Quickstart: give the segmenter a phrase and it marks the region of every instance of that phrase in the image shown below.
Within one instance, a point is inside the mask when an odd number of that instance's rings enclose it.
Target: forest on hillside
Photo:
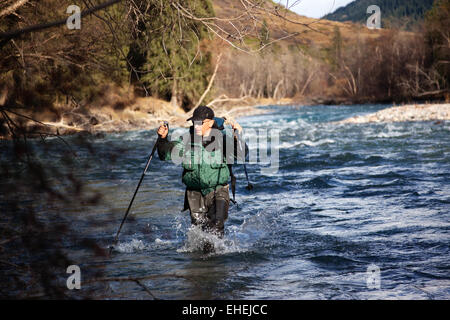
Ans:
[[[410,30],[416,27],[417,24],[423,22],[425,15],[433,6],[434,0],[357,0],[344,7],[339,8],[334,12],[326,15],[322,18],[335,21],[349,21],[366,24],[368,16],[366,13],[367,8],[372,5],[376,5],[380,7],[382,15],[382,27],[396,27]]]

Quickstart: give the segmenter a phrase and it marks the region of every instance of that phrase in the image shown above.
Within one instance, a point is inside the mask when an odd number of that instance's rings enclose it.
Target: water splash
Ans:
[[[321,139],[317,141],[305,140],[304,140],[297,142],[284,142],[277,147],[281,149],[286,149],[294,147],[301,145],[311,146],[313,147],[325,144],[330,144],[335,143],[335,140],[331,139]]]
[[[173,246],[175,241],[171,240],[156,238],[154,242],[148,243],[142,240],[138,239],[132,239],[131,241],[120,243],[117,247],[113,248],[120,253],[133,253],[141,251],[152,250],[159,249],[159,250],[163,249],[167,249],[167,247]]]
[[[187,237],[183,247],[178,249],[177,252],[202,252],[204,247],[206,243],[210,243],[214,246],[214,250],[213,255],[218,255],[246,251],[239,247],[238,243],[231,239],[226,237],[222,239],[213,234],[202,231],[200,227],[196,226],[191,226],[188,230],[186,234]]]
[[[208,242],[214,245],[214,252],[210,255],[220,255],[234,253],[243,253],[258,249],[256,247],[259,241],[267,237],[276,227],[275,222],[272,218],[277,215],[271,209],[261,211],[255,214],[250,214],[245,217],[240,225],[233,224],[231,220],[229,225],[226,229],[226,233],[224,238],[220,238],[215,235],[203,231],[198,226],[191,226],[187,231],[183,247],[179,248],[176,252],[202,252],[204,245]]]
[[[147,245],[141,240],[135,239],[133,239],[129,242],[120,243],[115,249],[117,251],[123,253],[132,253],[136,251],[141,251],[146,249],[147,247]]]

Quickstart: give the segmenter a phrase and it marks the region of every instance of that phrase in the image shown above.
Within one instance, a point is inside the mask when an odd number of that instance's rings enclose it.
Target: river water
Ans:
[[[182,212],[185,188],[181,182],[181,166],[154,158],[134,203],[130,219],[125,224],[120,236],[120,241],[110,258],[94,262],[73,247],[75,261],[84,270],[103,265],[104,276],[112,278],[139,277],[155,297],[163,299],[449,299],[450,292],[450,122],[422,122],[363,124],[336,124],[331,122],[354,116],[371,113],[391,106],[387,105],[359,105],[353,106],[301,106],[263,107],[271,110],[265,114],[240,118],[239,123],[246,129],[280,129],[278,172],[264,173],[258,163],[247,166],[254,189],[248,192],[242,164],[234,167],[237,180],[236,205],[231,205],[224,240],[212,239],[217,249],[215,254],[202,254],[199,243],[205,235],[191,226],[188,211]],[[72,210],[76,214],[75,225],[80,232],[107,246],[112,240],[142,172],[147,157],[155,141],[155,131],[151,130],[106,135],[93,140],[92,144],[100,157],[91,161],[99,163],[79,173],[90,189],[103,194],[106,205]],[[96,297],[118,299],[147,299],[152,297],[135,282],[107,282]],[[84,221],[87,216],[104,221],[94,227]],[[101,158],[101,153],[117,155],[113,163]],[[172,128],[171,132],[181,132],[186,129]],[[80,152],[79,157],[89,157],[88,153]],[[250,143],[250,150],[257,146]]]

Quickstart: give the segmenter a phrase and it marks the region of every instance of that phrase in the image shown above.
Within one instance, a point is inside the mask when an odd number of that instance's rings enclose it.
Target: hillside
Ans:
[[[323,19],[338,21],[350,21],[364,24],[369,16],[366,12],[368,7],[371,5],[377,5],[380,7],[382,16],[382,27],[399,27],[405,29],[411,29],[419,22],[423,21],[425,13],[433,7],[434,0],[357,0],[344,7],[339,8],[334,12],[323,17]]]
[[[304,17],[266,0],[264,9],[254,10],[250,17],[246,15],[241,2],[229,0],[213,0],[214,10],[221,28],[231,35],[238,34],[235,29],[246,30],[246,34],[233,42],[239,46],[238,51],[228,46],[219,50],[226,53],[215,81],[214,97],[230,97],[242,99],[246,97],[293,98],[304,103],[348,103],[352,102],[401,100],[406,96],[410,96],[410,83],[397,81],[396,77],[410,77],[409,64],[414,65],[420,53],[414,53],[408,48],[420,46],[415,33],[403,31],[394,31],[387,29],[371,30],[364,25],[351,22],[342,22]],[[377,59],[373,65],[367,64],[367,56]],[[266,46],[261,36],[267,34],[270,46]],[[241,53],[241,48],[251,52]],[[391,66],[390,70],[385,70],[385,66]],[[386,85],[387,73],[389,80]]]
[[[282,40],[277,43],[283,45],[294,44],[305,46],[329,47],[331,44],[335,28],[339,28],[344,41],[351,41],[356,39],[355,35],[359,35],[365,38],[376,38],[380,35],[379,31],[370,30],[358,24],[350,22],[344,22],[310,18],[299,15],[278,5],[278,10],[283,18],[274,15],[272,10],[256,12],[255,17],[261,21],[265,20],[269,26],[270,36],[272,40],[278,39],[294,33],[298,33],[298,35]],[[216,16],[225,19],[235,17],[239,15],[243,8],[239,1],[229,0],[213,0],[214,9]],[[253,28],[254,22],[246,17],[238,22],[239,27],[247,29]],[[232,33],[235,28],[230,24],[225,22],[220,25],[226,30]],[[277,7],[277,5],[267,1],[266,4],[269,8]]]

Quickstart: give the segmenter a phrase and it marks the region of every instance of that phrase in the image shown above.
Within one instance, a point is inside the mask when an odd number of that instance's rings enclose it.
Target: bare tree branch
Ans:
[[[11,14],[17,10],[17,9],[29,1],[27,0],[18,0],[17,2],[11,5],[0,12],[0,17]]]
[[[222,55],[222,53],[220,53],[217,59],[215,69],[206,89],[198,101],[194,108],[194,109],[198,107],[202,102],[205,97],[210,90],[215,77],[216,77],[217,71],[219,67]]]
[[[26,27],[22,29],[1,33],[0,34],[0,49],[4,45],[10,40],[18,37],[24,34],[39,31],[50,28],[66,24],[67,18],[65,18],[60,20],[52,22],[39,24]],[[110,0],[110,1],[81,12],[80,15],[83,16],[89,15],[95,12],[104,9],[123,0]]]

